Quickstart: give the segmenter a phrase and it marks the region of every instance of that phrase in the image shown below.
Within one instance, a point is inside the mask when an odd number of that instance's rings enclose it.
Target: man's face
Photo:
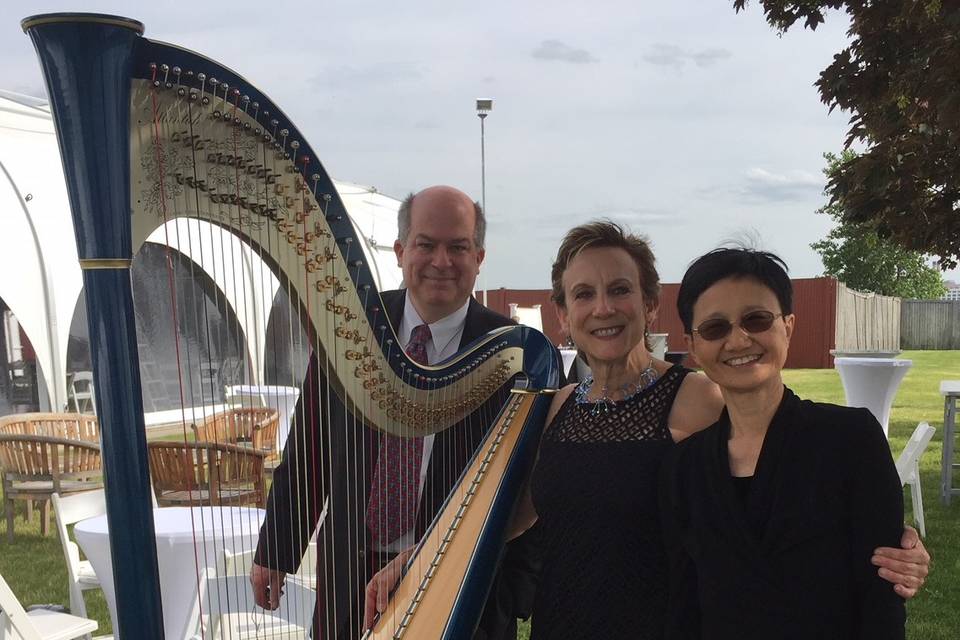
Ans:
[[[429,323],[440,319],[459,309],[472,294],[484,253],[474,243],[475,215],[473,203],[461,192],[447,188],[435,188],[423,191],[415,197],[411,209],[410,229],[405,243],[397,241],[394,247],[411,300],[423,320]]]

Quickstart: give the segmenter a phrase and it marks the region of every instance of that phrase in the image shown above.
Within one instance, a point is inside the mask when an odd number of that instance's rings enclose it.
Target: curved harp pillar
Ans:
[[[35,45],[47,83],[73,216],[88,312],[88,323],[104,460],[123,460],[124,464],[104,464],[109,519],[112,524],[111,550],[115,566],[131,568],[115,575],[116,589],[122,598],[117,634],[126,637],[162,637],[163,633],[146,444],[133,313],[116,313],[133,307],[129,268],[132,255],[128,190],[127,133],[129,91],[134,51],[144,26],[135,21],[95,15],[58,15],[27,18],[21,23]],[[96,40],[101,48],[93,49],[84,44]]]
[[[507,327],[492,332],[438,366],[420,366],[403,354],[353,226],[329,176],[297,128],[266,95],[232,70],[191,51],[144,38],[142,24],[125,18],[90,14],[52,14],[24,19],[23,26],[35,44],[44,72],[63,157],[90,315],[90,334],[104,442],[108,511],[113,539],[119,632],[124,638],[161,638],[156,562],[144,569],[143,554],[154,557],[143,413],[127,261],[153,231],[178,220],[199,221],[228,232],[254,249],[283,287],[328,385],[323,392],[340,400],[356,418],[342,425],[358,440],[361,427],[405,438],[427,436],[461,423],[512,380],[530,391],[554,390],[559,382],[559,356],[543,335],[526,327]],[[390,610],[378,624],[374,637],[459,638],[468,636],[480,614],[517,491],[530,466],[549,401],[549,393],[516,393],[498,416],[413,557]],[[136,548],[137,560],[124,556]]]

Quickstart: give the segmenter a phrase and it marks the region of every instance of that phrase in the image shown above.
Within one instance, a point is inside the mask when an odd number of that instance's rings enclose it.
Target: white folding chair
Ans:
[[[84,413],[83,409],[88,405],[91,412],[96,414],[96,407],[94,393],[93,373],[89,371],[75,371],[70,378],[70,394],[74,404],[74,408],[77,413]]]
[[[207,567],[202,575],[198,606],[193,619],[198,621],[197,630],[190,640],[248,640],[278,637],[293,640],[306,640],[310,631],[317,595],[295,580],[288,580],[285,584],[279,608],[273,611],[256,606],[247,575],[218,576],[213,568]]]
[[[71,640],[88,635],[98,628],[98,623],[94,620],[63,613],[42,609],[27,612],[23,607],[4,579],[0,575],[0,640]]]
[[[920,459],[931,439],[935,429],[925,422],[918,424],[906,446],[896,462],[896,466],[902,485],[911,485],[911,497],[914,519],[917,525],[921,536],[925,537],[925,526],[921,490],[919,467]]]
[[[93,569],[89,561],[80,559],[79,546],[69,538],[67,527],[80,521],[106,513],[105,495],[103,489],[62,496],[56,493],[52,494],[52,502],[56,518],[57,528],[67,566],[70,597],[70,610],[74,615],[87,616],[83,595],[83,591],[101,588],[100,580]]]

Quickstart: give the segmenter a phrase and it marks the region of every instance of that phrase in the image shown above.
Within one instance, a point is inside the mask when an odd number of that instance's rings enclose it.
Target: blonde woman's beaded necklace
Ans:
[[[581,406],[592,405],[591,414],[598,415],[616,409],[615,401],[609,395],[609,389],[605,384],[601,389],[601,397],[595,400],[589,400],[589,396],[594,384],[594,378],[591,374],[578,384],[574,392],[577,404]],[[660,376],[651,361],[646,368],[642,370],[637,381],[625,383],[619,389],[623,396],[622,400],[627,401],[642,391],[652,386]]]

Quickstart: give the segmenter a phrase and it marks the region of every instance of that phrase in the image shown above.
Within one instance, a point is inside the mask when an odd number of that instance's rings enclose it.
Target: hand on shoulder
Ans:
[[[679,441],[709,426],[717,421],[724,406],[724,402],[719,387],[704,374],[697,372],[692,372],[685,377],[677,393],[669,416],[668,425],[675,441]]]

